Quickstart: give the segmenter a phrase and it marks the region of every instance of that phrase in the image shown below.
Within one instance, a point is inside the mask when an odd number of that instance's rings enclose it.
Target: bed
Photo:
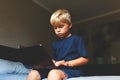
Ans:
[[[90,64],[82,66],[83,70],[85,74],[84,76],[71,78],[67,79],[68,80],[120,80],[120,64]],[[19,49],[9,48],[11,47],[0,46],[0,60],[1,58],[10,59],[14,61],[19,61],[25,64],[31,64],[31,63],[32,62],[32,66],[34,62],[35,63],[41,61],[42,58],[44,57],[44,60],[47,55],[43,54],[45,55],[38,54],[40,53],[44,53],[42,49],[41,51],[41,46],[36,46],[25,48]],[[26,80],[26,78],[28,74],[19,74],[7,73],[4,71],[2,71],[6,73],[0,73],[0,80]],[[31,60],[30,62],[31,58],[33,59],[33,57],[32,57],[28,57],[28,53],[27,55],[28,52],[30,56],[30,54],[32,55],[36,50],[37,52],[35,59],[37,60],[33,61],[33,63]],[[2,64],[0,64],[0,70],[3,70]],[[9,70],[11,70],[11,67],[13,66],[9,67]],[[26,59],[26,57],[29,58],[30,59]],[[48,79],[44,79],[42,80],[46,80]],[[31,67],[26,66],[29,68]],[[6,55],[7,53],[7,57]],[[39,58],[41,57],[41,59]],[[6,71],[8,71],[7,69]]]
[[[81,76],[83,77],[78,77],[66,79],[69,80],[120,80],[120,76],[83,76],[85,77]],[[25,74],[21,74],[17,75],[13,74],[15,75],[11,74],[7,74],[5,75],[0,75],[0,80],[26,80],[27,75]],[[48,79],[44,79],[42,80],[46,80]]]
[[[120,76],[88,76],[84,77],[79,77],[67,79],[68,80],[120,80]],[[43,79],[46,80],[48,79]]]
[[[103,64],[99,65],[93,64],[88,64],[90,65],[86,65],[82,67],[85,74],[84,76],[77,77],[66,79],[69,80],[120,80],[120,70],[119,69],[120,65],[118,64]],[[26,80],[28,74],[13,74],[10,73],[6,74],[0,74],[0,80]],[[44,79],[42,80],[46,80],[48,79]]]
[[[67,79],[68,80],[120,80],[120,64],[90,64],[82,66],[84,72],[84,76],[71,78]],[[46,80],[48,79],[43,79]]]

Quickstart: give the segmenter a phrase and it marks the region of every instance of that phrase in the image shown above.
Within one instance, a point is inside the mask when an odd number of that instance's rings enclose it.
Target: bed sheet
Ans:
[[[120,76],[83,76],[85,77],[81,76],[83,77],[78,77],[66,79],[67,80],[120,80]],[[42,80],[46,80],[48,79],[44,79]]]
[[[81,76],[83,77],[78,77],[66,79],[67,80],[120,80],[120,76]],[[15,75],[11,74],[0,74],[0,80],[26,80],[27,74],[21,74],[17,75],[19,74],[13,74]],[[48,79],[44,79],[42,80],[46,80]]]

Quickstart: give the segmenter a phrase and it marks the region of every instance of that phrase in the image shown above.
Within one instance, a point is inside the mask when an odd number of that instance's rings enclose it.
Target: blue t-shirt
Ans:
[[[67,61],[75,59],[81,57],[87,57],[88,55],[83,41],[82,38],[76,35],[71,35],[70,37],[62,39],[60,39],[54,42],[52,46],[53,50],[53,52],[51,56],[52,58],[53,59],[57,61],[63,60]],[[60,66],[61,67],[56,67],[59,69],[63,71],[67,76],[67,78],[73,77],[77,77],[83,75],[84,73],[82,71],[81,67],[77,66],[79,67],[74,67]],[[42,74],[41,77],[44,77]],[[46,74],[45,76],[47,76]]]
[[[71,35],[70,37],[62,39],[60,39],[54,42],[52,48],[53,48],[52,59],[57,60],[55,61],[63,60],[67,61],[75,59],[81,57],[87,57],[88,55],[88,54],[85,47],[83,40],[80,36],[75,35]]]

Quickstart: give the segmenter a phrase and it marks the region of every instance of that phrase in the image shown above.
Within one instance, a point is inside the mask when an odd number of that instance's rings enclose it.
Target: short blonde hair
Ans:
[[[69,24],[71,24],[71,16],[68,10],[64,9],[59,9],[56,11],[51,15],[50,22],[52,26],[56,26],[60,24],[61,22]]]

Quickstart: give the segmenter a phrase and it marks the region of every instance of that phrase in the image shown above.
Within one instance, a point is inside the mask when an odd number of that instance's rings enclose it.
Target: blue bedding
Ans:
[[[25,65],[20,62],[16,62],[2,59],[0,59],[0,80],[26,80],[26,78],[31,69],[32,68],[27,68]]]
[[[0,80],[26,80],[27,74],[0,74]]]

